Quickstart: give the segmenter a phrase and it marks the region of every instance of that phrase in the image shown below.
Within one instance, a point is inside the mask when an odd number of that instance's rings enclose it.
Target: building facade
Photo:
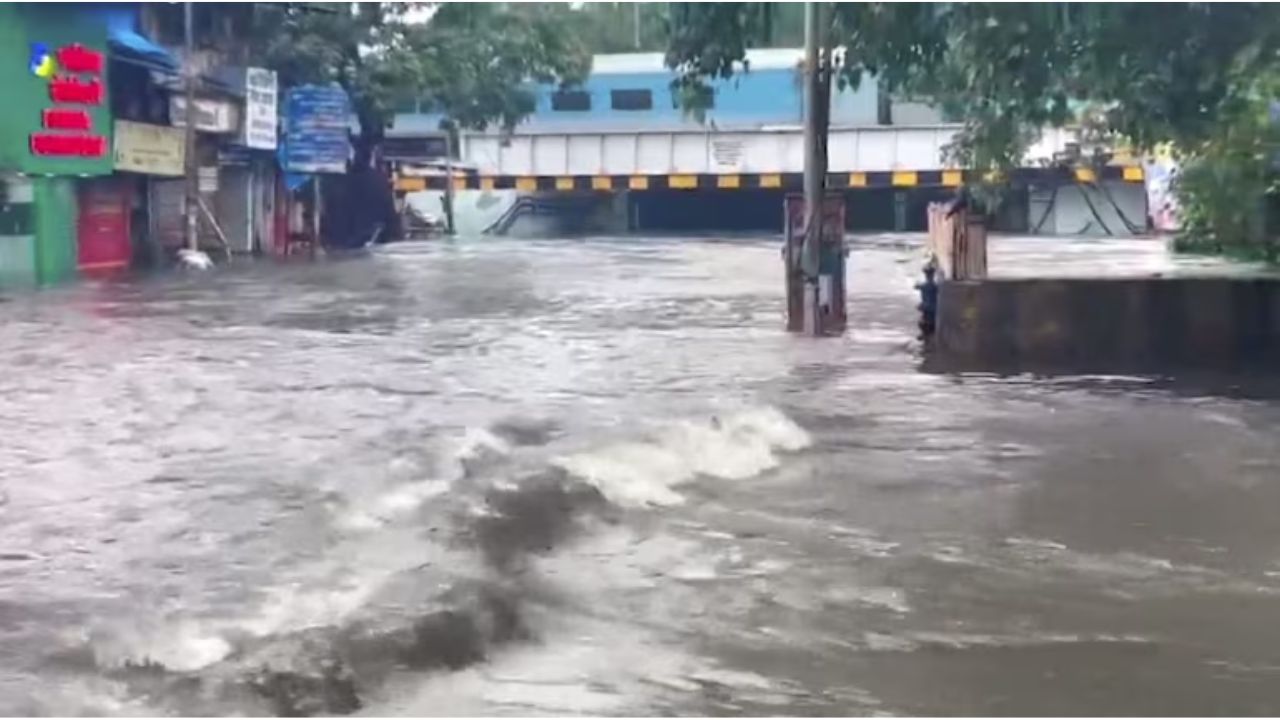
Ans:
[[[0,5],[0,87],[5,87],[5,102],[0,105],[0,219],[0,288],[56,282],[74,276],[82,260],[79,239],[81,219],[90,224],[110,221],[96,214],[91,202],[86,213],[80,213],[83,194],[90,193],[95,180],[113,173],[111,152],[112,130],[106,26],[69,6],[31,3]],[[103,248],[93,244],[85,259],[91,261]]]
[[[275,73],[248,65],[248,29],[253,17],[254,5],[196,4],[197,50],[188,59],[182,51],[182,5],[173,3],[0,3],[0,86],[6,90],[0,109],[0,291],[53,283],[75,277],[118,272],[131,266],[160,264],[184,242],[186,208],[183,177],[186,158],[183,127],[190,116],[197,131],[196,156],[200,181],[198,207],[189,209],[199,218],[200,243],[205,249],[229,254],[271,252],[278,224],[277,93]],[[182,68],[190,62],[199,78],[196,105],[189,114],[183,98]]]

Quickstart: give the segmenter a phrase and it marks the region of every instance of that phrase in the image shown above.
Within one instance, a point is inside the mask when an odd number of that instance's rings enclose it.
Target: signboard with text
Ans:
[[[285,170],[292,173],[345,173],[351,150],[349,133],[351,113],[349,99],[345,91],[338,86],[305,85],[291,89],[286,96],[284,162]]]
[[[114,124],[114,166],[116,170],[162,176],[180,176],[184,174],[185,151],[183,130],[177,128],[118,120]]]
[[[253,149],[274,150],[277,146],[278,102],[278,89],[276,72],[267,69],[250,67],[245,69],[245,112],[240,141],[245,146]]]
[[[196,98],[195,103],[196,128],[203,132],[224,134],[235,132],[239,126],[238,108],[230,102],[207,98]],[[170,96],[170,123],[176,127],[186,127],[186,99],[181,95],[175,94]]]
[[[0,167],[17,173],[71,177],[96,176],[112,173],[112,132],[111,73],[117,66],[107,60],[107,28],[87,10],[71,12],[66,5],[47,3],[0,3],[0,34],[6,39],[0,45],[0,86],[3,90],[0,120]]]
[[[210,194],[218,192],[219,186],[219,171],[217,166],[203,166],[198,168],[197,180],[198,182],[198,192],[206,194]]]

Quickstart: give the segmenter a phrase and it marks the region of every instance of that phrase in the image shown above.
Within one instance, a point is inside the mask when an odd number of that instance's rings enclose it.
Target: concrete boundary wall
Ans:
[[[1244,278],[1137,278],[1129,279],[1029,279],[944,282],[940,287],[937,332],[932,352],[945,370],[1057,370],[1079,372],[1161,371],[1179,368],[1280,370],[1280,279]]]

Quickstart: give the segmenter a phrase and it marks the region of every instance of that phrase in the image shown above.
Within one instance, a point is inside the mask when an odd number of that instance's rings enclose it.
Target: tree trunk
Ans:
[[[352,96],[360,129],[352,138],[353,158],[346,175],[333,178],[325,183],[326,242],[331,246],[348,249],[363,247],[376,237],[381,241],[398,238],[401,230],[388,171],[378,159],[377,151],[384,137],[385,132],[380,116],[347,89]]]

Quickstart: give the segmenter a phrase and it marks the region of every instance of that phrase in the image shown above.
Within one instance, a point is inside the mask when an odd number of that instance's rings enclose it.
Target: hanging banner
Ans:
[[[290,89],[286,96],[286,138],[284,146],[284,159],[285,171],[293,173],[345,173],[350,154],[350,105],[346,92],[337,85],[324,86],[307,85]]]
[[[120,120],[114,122],[114,169],[121,171],[163,176],[180,176],[184,174],[185,147],[183,130],[175,128]]]

